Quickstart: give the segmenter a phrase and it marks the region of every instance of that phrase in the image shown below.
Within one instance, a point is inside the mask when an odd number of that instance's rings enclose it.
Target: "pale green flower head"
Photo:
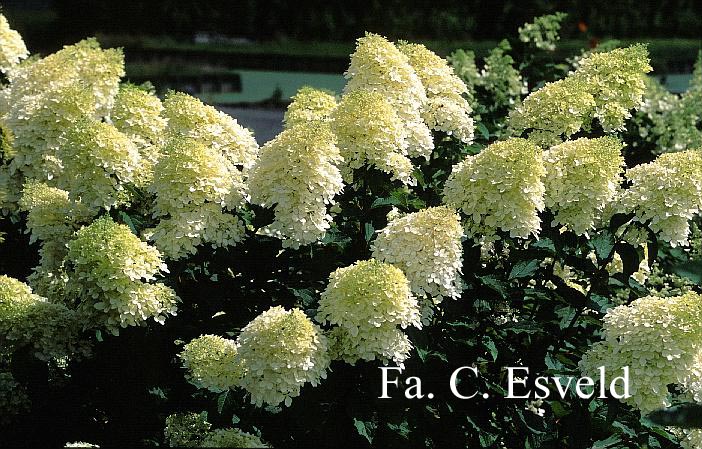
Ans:
[[[668,384],[685,384],[694,370],[700,368],[699,355],[702,348],[702,298],[699,294],[690,292],[678,297],[659,298],[651,296],[638,299],[628,305],[619,306],[609,311],[604,319],[604,341],[595,344],[579,363],[584,374],[596,378],[599,366],[604,366],[608,379],[622,375],[621,367],[630,367],[630,398],[622,400],[645,413],[671,405],[668,390]]]
[[[303,245],[307,245],[322,239],[331,225],[332,218],[327,209],[335,203],[334,197],[343,190],[343,183],[340,171],[337,167],[342,161],[335,137],[327,123],[305,122],[285,130],[262,148],[260,158],[250,173],[249,186],[251,193],[251,202],[266,207],[272,207],[274,211],[274,222],[260,231],[263,233],[281,239],[284,247],[298,248]]]
[[[702,150],[689,150],[680,152],[663,154],[651,163],[641,164],[626,171],[626,178],[632,184],[623,194],[620,203],[620,212],[633,212],[637,221],[644,223],[662,239],[673,246],[687,245],[690,232],[689,221],[694,215],[699,215],[702,208]]]
[[[291,98],[292,101],[285,112],[283,120],[286,130],[297,124],[313,121],[329,121],[330,114],[333,112],[337,105],[337,101],[333,93],[320,89],[304,86]]]
[[[181,360],[184,368],[188,371],[186,377],[190,382],[199,388],[204,388],[214,392],[222,392],[237,386],[245,370],[240,364],[240,360],[236,358],[237,354],[236,341],[213,335],[202,335],[184,346],[178,356]]]
[[[364,330],[362,334],[352,335],[346,327],[334,327],[328,334],[330,342],[330,349],[333,359],[340,360],[352,365],[361,360],[368,361],[379,360],[386,365],[392,362],[400,366],[408,359],[413,346],[406,334],[392,325],[382,325],[378,327],[374,327]]]
[[[204,415],[190,412],[188,413],[181,413],[169,415],[165,421],[164,436],[167,444],[171,447],[197,447],[211,428],[211,424],[207,422]]]
[[[408,58],[392,43],[382,36],[370,33],[366,33],[364,37],[358,39],[355,52],[351,56],[350,65],[344,76],[349,80],[344,90],[345,93],[361,90],[378,91],[395,109],[398,116],[404,123],[405,135],[407,142],[409,156],[421,156],[428,159],[434,147],[433,141],[430,130],[422,121],[421,114],[427,100],[425,90],[419,77],[411,65]]]
[[[362,336],[366,330],[386,325],[406,327],[411,326],[421,327],[417,300],[412,296],[409,283],[404,273],[398,267],[373,259],[357,262],[350,266],[337,269],[330,274],[327,287],[322,294],[316,318],[319,322],[345,327],[352,337]]]
[[[0,14],[0,72],[7,74],[23,59],[27,58],[29,53],[21,36],[16,30],[10,28],[9,23],[4,15]]]
[[[526,23],[518,29],[520,41],[527,43],[533,43],[536,48],[551,51],[555,50],[557,41],[561,39],[559,33],[561,27],[561,23],[567,16],[567,14],[560,12],[553,14],[536,17],[532,23]]]
[[[342,174],[347,183],[353,182],[353,171],[364,166],[372,166],[391,175],[391,179],[411,185],[415,182],[412,177],[414,167],[407,156],[407,143],[404,137],[405,131],[403,123],[390,103],[378,92],[359,90],[345,94],[332,116],[331,126],[338,140],[338,144],[343,161]]]
[[[266,444],[257,436],[235,428],[229,428],[227,429],[217,429],[208,433],[201,443],[200,447],[207,448],[266,448],[271,447]]]
[[[401,269],[409,281],[412,292],[419,296],[427,296],[440,300],[445,297],[458,298],[462,289],[460,274],[463,263],[461,240],[464,234],[459,215],[453,210],[443,205],[426,209],[394,219],[380,232],[373,244],[373,258],[389,263]]]
[[[498,239],[498,231],[509,233],[510,237],[527,238],[532,235],[537,236],[542,226],[538,213],[544,209],[544,196],[545,188],[543,182],[545,172],[541,149],[526,139],[512,138],[505,141],[499,141],[490,145],[477,155],[469,156],[463,161],[454,166],[451,174],[444,187],[443,197],[446,204],[462,211],[467,218],[465,226],[467,235],[472,238],[487,241]]]
[[[286,406],[290,405],[293,398],[299,396],[301,387],[309,382],[315,387],[325,378],[330,362],[327,339],[320,328],[316,325],[299,309],[286,310],[280,306],[275,306],[262,313],[243,328],[237,339],[239,348],[238,357],[245,368],[245,373],[239,384],[243,388],[251,395],[251,403],[261,407],[263,403],[274,406],[284,402]]]
[[[544,180],[545,188],[545,205],[554,215],[552,226],[562,225],[579,235],[585,234],[594,228],[600,221],[606,206],[614,200],[621,181],[624,162],[622,154],[623,144],[613,136],[593,139],[583,138],[562,143],[547,150],[543,155],[546,172]]]
[[[158,250],[142,241],[125,225],[115,223],[108,216],[97,220],[77,232],[75,238],[67,244],[69,250],[65,260],[71,268],[66,294],[74,297],[77,303],[77,309],[88,321],[117,334],[120,328],[144,324],[150,317],[162,324],[167,315],[175,315],[178,298],[173,290],[162,284],[150,284],[162,272],[167,272],[167,268]]]
[[[92,120],[82,120],[66,130],[59,148],[58,153],[63,169],[56,181],[58,186],[68,191],[70,198],[76,201],[80,200],[86,206],[95,209],[110,209],[128,200],[124,185],[133,182],[136,171],[141,161],[138,150],[128,137],[117,130],[113,125]]]
[[[522,94],[526,94],[528,92],[526,84],[519,71],[514,66],[514,60],[507,52],[511,50],[511,46],[507,40],[502,40],[495,48],[490,51],[488,55],[484,60],[484,65],[480,73],[480,83],[491,96],[494,106],[508,107],[510,110],[516,103]]]
[[[198,99],[184,93],[176,92],[168,92],[163,104],[164,108],[163,115],[168,121],[166,130],[167,138],[187,138],[198,142],[207,147],[219,152],[234,166],[247,170],[255,163],[258,151],[258,146],[251,131],[243,127],[232,117],[204,103]]]

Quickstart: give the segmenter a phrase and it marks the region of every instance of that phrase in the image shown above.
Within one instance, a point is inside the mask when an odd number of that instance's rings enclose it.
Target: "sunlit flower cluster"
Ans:
[[[590,129],[592,120],[597,119],[606,132],[623,129],[624,121],[631,116],[630,110],[641,106],[645,87],[645,74],[651,71],[646,47],[642,45],[635,45],[627,48],[592,54],[580,61],[578,69],[564,79],[546,85],[526,98],[523,103],[512,112],[509,121],[510,127],[516,132],[530,131],[530,138],[543,145],[554,145],[560,139],[569,137],[581,129]]]
[[[173,290],[160,283],[151,283],[160,272],[167,272],[167,268],[158,250],[148,245],[133,234],[127,226],[115,223],[108,216],[97,220],[77,232],[75,238],[67,244],[69,250],[65,260],[70,264],[71,270],[67,287],[67,294],[76,300],[78,311],[91,323],[105,328],[116,335],[120,328],[141,324],[151,317],[158,322],[163,323],[167,315],[175,315],[178,299]]]
[[[214,392],[222,392],[237,385],[243,374],[243,370],[237,358],[237,347],[235,341],[212,335],[202,335],[184,346],[182,351],[179,355],[184,367],[188,372],[186,376],[188,380],[199,388],[204,388]]]
[[[444,201],[449,205],[462,210],[467,217],[466,229],[468,236],[488,241],[496,239],[498,230],[506,232],[512,237],[527,238],[531,235],[538,235],[541,225],[538,213],[544,209],[544,189],[543,179],[545,172],[541,150],[528,140],[515,138],[493,143],[477,155],[470,156],[454,166],[451,174],[444,187]]]
[[[257,436],[235,428],[228,428],[226,429],[217,429],[206,434],[200,446],[204,448],[265,448],[269,447]]]
[[[156,227],[147,231],[147,235],[165,255],[173,259],[178,259],[197,252],[197,247],[203,244],[210,244],[214,248],[234,245],[242,239],[245,231],[242,221],[236,216],[226,211],[231,211],[245,204],[247,195],[241,172],[232,166],[220,151],[189,138],[172,138],[164,148],[163,154],[155,166],[153,181],[147,189],[155,195],[153,216],[160,219]]]
[[[610,136],[594,139],[582,138],[557,145],[546,151],[543,156],[546,172],[544,180],[545,188],[545,206],[554,213],[554,225],[565,225],[579,236],[595,228],[596,223],[601,219],[605,206],[613,200],[621,181],[620,177],[624,161],[621,151],[624,145],[617,139]]]
[[[0,72],[7,74],[23,59],[27,58],[29,53],[21,36],[16,30],[11,29],[9,24],[5,16],[0,13]]]
[[[619,306],[609,311],[604,319],[604,341],[596,343],[584,357],[580,364],[582,371],[589,376],[596,377],[598,368],[603,365],[609,379],[622,374],[622,367],[628,366],[630,370],[630,380],[629,384],[631,397],[622,401],[632,404],[644,413],[670,405],[667,385],[672,384],[683,384],[696,365],[698,356],[702,348],[702,297],[695,293],[688,293],[682,296],[663,298],[649,296],[636,300],[629,305]]]
[[[138,150],[128,137],[109,124],[92,120],[85,120],[74,124],[64,133],[57,153],[64,167],[56,181],[58,186],[68,191],[71,199],[82,202],[85,206],[97,209],[110,209],[127,200],[124,184],[132,182],[141,161]]]
[[[73,128],[76,122],[89,118],[97,119],[107,115],[117,93],[120,77],[124,75],[124,60],[121,50],[115,49],[102,50],[95,39],[87,39],[63,49],[42,59],[22,63],[14,69],[12,79],[5,96],[7,112],[5,122],[14,135],[16,155],[12,162],[13,167],[23,172],[25,176],[42,180],[49,180],[59,175],[62,169],[62,162],[56,153],[60,143],[59,139],[65,131]]]
[[[273,207],[275,216],[274,222],[261,231],[283,240],[283,246],[295,248],[312,243],[322,238],[330,226],[332,219],[327,210],[328,206],[334,203],[334,197],[343,189],[343,182],[339,169],[335,166],[342,161],[335,137],[327,124],[309,122],[297,125],[284,131],[262,148],[260,158],[250,173],[249,182],[252,203],[267,207]]]
[[[414,168],[407,154],[407,144],[403,136],[403,123],[389,102],[378,92],[360,90],[345,94],[338,107],[332,115],[332,128],[338,140],[338,145],[343,161],[341,168],[345,182],[352,183],[354,171],[366,165],[372,166],[384,172],[392,175],[391,179],[400,181],[406,184],[414,183],[412,176]]]
[[[463,263],[461,239],[463,234],[460,218],[455,211],[444,206],[429,208],[392,220],[378,235],[373,245],[373,257],[381,261],[390,263],[402,270],[409,281],[412,292],[419,296],[427,296],[439,300],[444,297],[459,298],[462,285],[460,275]]]
[[[397,327],[406,328],[410,326],[421,328],[419,308],[417,300],[412,296],[408,280],[401,270],[395,266],[373,259],[363,261],[359,261],[351,266],[340,268],[330,274],[328,286],[322,294],[316,319],[320,322],[338,326],[342,330],[334,331],[334,352],[348,362],[353,363],[359,359],[372,360],[377,358],[386,363],[390,358],[399,364],[408,357],[411,344]]]
[[[305,123],[312,121],[328,121],[330,115],[337,106],[337,101],[333,94],[320,89],[304,86],[290,99],[292,100],[285,113],[283,121],[286,129],[298,124]]]
[[[190,413],[170,414],[166,419],[164,433],[167,444],[171,447],[235,448],[264,448],[269,447],[258,436],[233,428],[211,430],[211,425],[203,414]]]
[[[407,140],[409,156],[422,156],[428,159],[434,146],[430,130],[422,120],[421,114],[427,100],[425,90],[420,79],[410,64],[408,58],[384,37],[367,32],[364,37],[358,39],[355,52],[351,56],[350,66],[344,76],[349,79],[344,91],[347,93],[359,90],[369,90],[379,92],[395,109],[399,118],[403,121],[405,131],[404,136]]]
[[[689,221],[694,215],[698,215],[702,209],[702,150],[689,150],[684,152],[662,154],[653,162],[636,166],[626,171],[626,178],[632,185],[624,192],[621,202],[623,211],[635,213],[637,221],[645,223],[665,241],[674,246],[687,244],[690,231]]]
[[[560,39],[559,32],[561,27],[561,23],[568,15],[564,13],[558,12],[557,13],[538,17],[531,23],[526,23],[518,29],[520,41],[527,43],[532,42],[537,48],[551,51],[555,50],[556,42]]]
[[[511,46],[508,41],[503,40],[493,49],[489,53],[485,58],[483,67],[480,72],[480,83],[490,96],[495,107],[513,107],[519,99],[521,95],[528,92],[526,84],[519,71],[514,66],[514,59],[507,53],[511,50]]]
[[[431,129],[442,131],[454,136],[465,143],[469,143],[473,140],[474,128],[473,120],[470,116],[472,109],[466,100],[462,95],[469,90],[463,82],[453,71],[446,61],[421,44],[402,43],[398,47],[400,51],[408,57],[410,63],[419,77],[426,91],[427,101],[422,115],[424,120]]]
[[[286,310],[280,306],[275,306],[262,313],[243,328],[237,339],[239,347],[238,356],[245,369],[244,374],[239,383],[251,396],[251,403],[260,406],[266,404],[275,406],[283,402],[289,406],[293,398],[299,396],[301,387],[308,382],[315,386],[325,377],[330,363],[327,339],[319,328],[299,309]]]
[[[167,138],[186,138],[191,139],[207,147],[219,152],[234,166],[245,170],[251,167],[255,162],[258,151],[258,146],[251,131],[243,127],[232,117],[210,106],[206,105],[196,98],[180,92],[170,92],[166,97],[163,104],[164,108],[163,116],[168,119]]]

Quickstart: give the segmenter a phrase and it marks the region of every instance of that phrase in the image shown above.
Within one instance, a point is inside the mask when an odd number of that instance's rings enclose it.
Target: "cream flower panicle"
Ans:
[[[419,77],[426,91],[427,101],[422,113],[425,122],[432,129],[445,132],[449,135],[453,135],[464,143],[471,143],[474,135],[474,125],[473,120],[470,116],[472,109],[463,95],[468,93],[468,88],[464,83],[453,71],[446,61],[421,44],[401,43],[398,47],[401,52],[407,56],[411,65]]]
[[[0,14],[0,72],[11,76],[11,72],[14,67],[18,65],[20,61],[28,57],[29,53],[21,36],[16,30],[10,28],[9,23],[4,15]]]
[[[464,235],[459,216],[455,211],[444,206],[429,208],[394,219],[379,233],[373,244],[373,258],[392,264],[402,270],[409,281],[412,292],[419,296],[427,296],[440,301],[443,297],[458,298],[462,289],[460,274],[463,263],[461,239]]]
[[[677,297],[660,298],[651,296],[638,299],[628,305],[619,306],[609,311],[604,319],[604,341],[596,343],[585,355],[580,363],[580,367],[584,374],[596,377],[599,367],[604,366],[608,379],[621,374],[621,367],[628,366],[630,370],[630,398],[622,400],[645,413],[670,405],[668,389],[668,384],[684,384],[697,364],[702,345],[702,297],[695,293],[687,293]]]
[[[407,156],[407,143],[403,136],[403,123],[390,103],[378,92],[360,90],[345,94],[332,116],[331,126],[338,140],[338,145],[343,161],[341,168],[344,180],[348,183],[353,182],[354,170],[369,165],[391,175],[391,179],[400,181],[405,184],[413,185],[416,181],[411,177],[415,167]]]
[[[334,205],[334,197],[343,190],[343,182],[340,172],[336,165],[342,161],[336,142],[336,138],[327,124],[309,122],[296,125],[284,131],[262,148],[260,158],[250,173],[249,182],[252,203],[273,208],[275,216],[273,223],[261,231],[281,239],[284,247],[297,248],[320,240],[331,226],[332,218],[327,209],[329,205]]]
[[[433,139],[430,130],[422,120],[421,114],[427,100],[425,90],[420,79],[410,64],[409,59],[384,37],[376,34],[367,33],[364,37],[358,39],[355,52],[351,56],[350,65],[344,76],[349,80],[344,90],[345,93],[361,90],[378,91],[395,109],[398,116],[404,123],[405,136],[408,146],[408,152],[411,157],[421,156],[428,159],[434,147]]]
[[[299,396],[301,387],[307,383],[317,386],[326,376],[326,372],[330,364],[327,339],[319,328],[299,309],[286,310],[280,306],[275,306],[262,313],[243,328],[237,339],[239,348],[237,357],[244,368],[244,374],[238,384],[251,395],[251,403],[260,406],[266,404],[274,406],[284,403],[289,406],[293,398]]]
[[[626,178],[632,185],[624,191],[620,204],[621,212],[633,212],[637,221],[648,224],[649,228],[658,234],[660,238],[674,246],[687,244],[690,231],[689,220],[702,211],[702,150],[689,150],[681,152],[663,154],[652,162],[638,165],[626,171]]]
[[[505,141],[499,141],[490,145],[477,155],[469,156],[463,161],[455,165],[445,185],[443,195],[446,204],[462,210],[467,217],[466,231],[469,237],[489,241],[497,239],[498,230],[508,233],[512,237],[527,238],[531,235],[538,235],[541,225],[538,213],[544,209],[544,188],[543,179],[545,172],[541,149],[526,139],[512,138]]]
[[[312,121],[329,121],[330,115],[337,106],[337,101],[333,93],[306,86],[300,89],[291,99],[292,100],[285,113],[283,121],[286,129],[293,127],[295,125]]]
[[[600,221],[605,208],[614,199],[620,184],[624,161],[621,152],[624,144],[612,136],[593,139],[582,138],[557,145],[543,153],[546,175],[544,179],[545,189],[545,206],[555,214],[552,226],[565,225],[579,236],[595,228],[596,223]]]

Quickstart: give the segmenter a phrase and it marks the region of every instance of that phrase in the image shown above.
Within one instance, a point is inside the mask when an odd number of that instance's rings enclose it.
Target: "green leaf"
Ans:
[[[365,239],[368,243],[373,236],[375,232],[373,225],[369,223],[365,223],[364,226],[364,233]]]
[[[545,250],[551,253],[555,253],[555,246],[553,241],[549,238],[542,238],[530,244],[529,248],[543,250]]]
[[[599,312],[604,313],[609,309],[614,307],[614,305],[609,298],[596,294],[591,294],[589,302],[588,307]]]
[[[236,425],[236,424],[240,423],[241,420],[240,419],[236,414],[232,415],[232,419],[231,420],[232,424]]]
[[[227,390],[219,395],[217,401],[217,410],[220,415],[223,413],[225,407],[228,400],[229,400],[230,392],[232,390]]]
[[[654,423],[665,426],[671,426],[683,428],[702,428],[702,404],[683,404],[665,409],[654,411],[648,415],[648,419]]]
[[[603,449],[611,447],[616,444],[621,442],[621,438],[617,435],[613,435],[604,440],[599,440],[595,442],[591,448],[594,449]]]
[[[496,360],[498,355],[498,351],[496,346],[494,342],[491,338],[486,336],[487,337],[483,337],[483,343],[486,348],[492,359],[492,362]]]
[[[591,247],[595,250],[597,256],[600,261],[605,260],[610,257],[615,245],[615,240],[614,236],[610,231],[605,229],[591,239],[590,242]]]
[[[357,431],[361,436],[365,437],[370,444],[372,444],[374,437],[375,431],[377,427],[377,424],[371,421],[362,421],[354,418],[354,425]]]
[[[99,329],[95,331],[95,335],[98,342],[103,342],[103,338],[101,330],[100,331]]]
[[[536,259],[533,259],[528,261],[521,261],[516,264],[512,268],[508,277],[511,280],[521,278],[529,277],[533,275],[537,270],[540,264],[540,261]]]
[[[379,198],[375,199],[371,205],[371,209],[373,209],[386,206],[398,205],[399,204],[397,200],[397,199],[390,197],[388,198]]]
[[[408,423],[406,419],[399,424],[387,423],[387,427],[392,431],[399,435],[402,439],[408,440],[411,430]]]
[[[559,325],[562,330],[568,327],[577,313],[576,309],[570,306],[563,306],[555,309],[556,315],[560,318]]]
[[[506,283],[499,279],[494,275],[486,275],[478,278],[485,286],[495,291],[499,294],[502,299],[507,299],[509,292],[509,287]]]
[[[133,220],[132,219],[126,212],[120,210],[119,214],[120,218],[127,224],[131,231],[136,235],[138,235],[138,232],[135,225]]]
[[[490,136],[490,133],[486,126],[481,122],[476,125],[477,129],[485,140],[489,140]]]
[[[698,284],[702,284],[702,261],[692,261],[686,263],[677,265],[672,268],[673,272],[678,275],[689,279]]]

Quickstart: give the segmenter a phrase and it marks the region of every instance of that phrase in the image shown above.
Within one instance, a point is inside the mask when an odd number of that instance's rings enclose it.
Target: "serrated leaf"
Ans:
[[[555,253],[555,246],[553,241],[549,238],[542,238],[530,244],[529,248],[536,249],[545,250],[551,253]]]
[[[540,264],[540,261],[536,259],[525,261],[521,261],[513,266],[508,277],[511,280],[521,278],[530,277],[537,271]]]
[[[507,299],[509,292],[509,286],[504,282],[495,276],[493,275],[486,275],[478,278],[484,285],[495,291],[499,294],[502,299]]]
[[[590,242],[591,247],[594,249],[597,256],[600,261],[605,260],[610,257],[615,245],[615,239],[613,234],[609,230],[605,229],[591,239]]]

